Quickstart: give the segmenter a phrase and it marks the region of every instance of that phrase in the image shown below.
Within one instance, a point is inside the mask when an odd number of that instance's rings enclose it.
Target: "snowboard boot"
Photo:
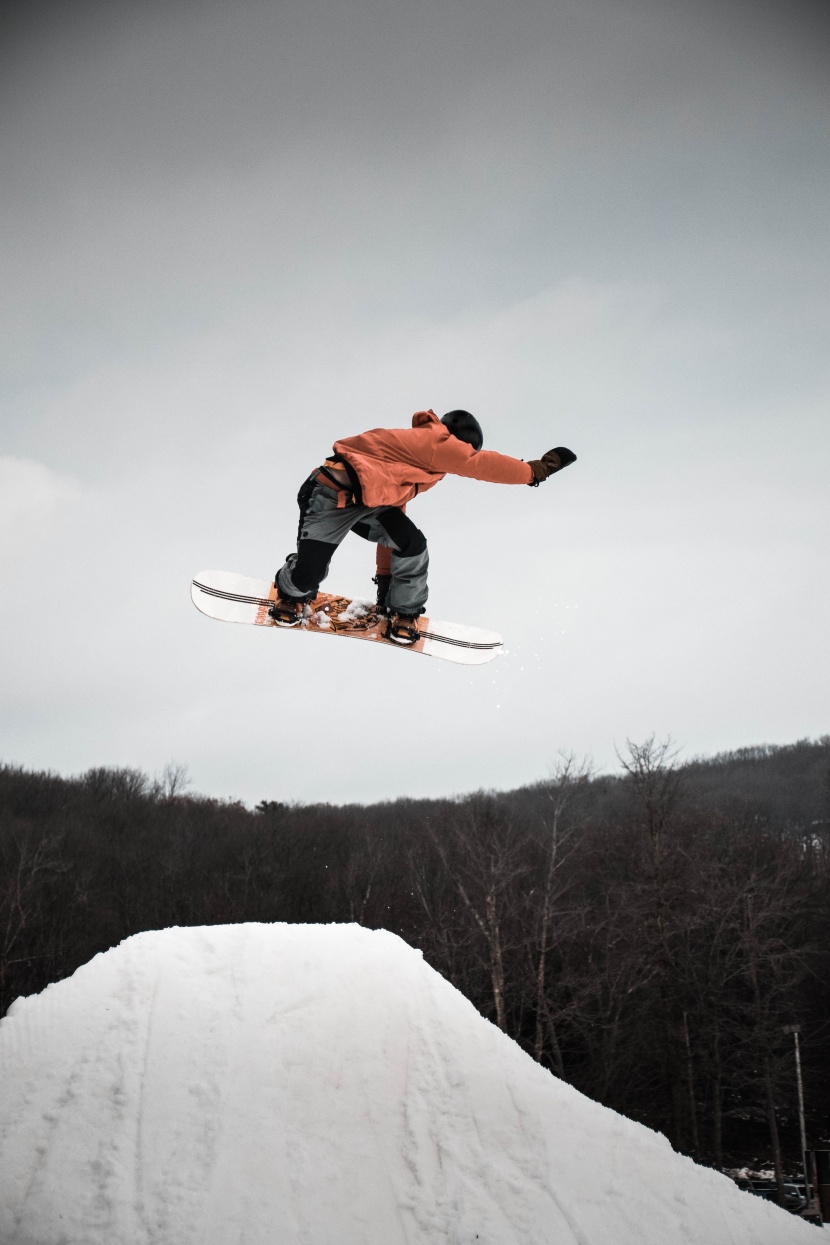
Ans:
[[[268,617],[281,627],[293,627],[299,625],[302,621],[305,601],[284,597],[277,585],[277,597],[268,610]]]
[[[377,588],[376,608],[379,615],[386,612],[386,600],[391,581],[391,575],[379,573],[372,579]]]
[[[413,616],[391,611],[385,631],[385,638],[399,645],[408,646],[414,645],[421,638],[418,626],[418,615]]]

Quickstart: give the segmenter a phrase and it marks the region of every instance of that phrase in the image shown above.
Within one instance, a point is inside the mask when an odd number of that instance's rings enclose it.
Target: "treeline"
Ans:
[[[186,794],[176,769],[155,783],[133,769],[95,769],[74,780],[0,766],[0,1015],[16,996],[38,991],[134,932],[176,925],[253,921],[356,922],[399,933],[531,1055],[590,1096],[667,1134],[677,1148],[715,1165],[768,1157],[781,1175],[800,1153],[791,1025],[800,1024],[811,1145],[828,1141],[830,1124],[830,737],[781,748],[752,749],[678,766],[665,743],[629,744],[619,776],[595,776],[572,758],[563,758],[548,780],[515,792],[365,806],[289,805],[266,799],[256,809]]]

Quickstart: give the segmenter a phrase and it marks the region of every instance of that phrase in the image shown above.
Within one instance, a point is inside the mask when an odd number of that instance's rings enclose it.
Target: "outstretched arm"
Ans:
[[[483,450],[475,451],[472,446],[456,438],[452,438],[437,447],[430,467],[436,471],[495,483],[514,484],[532,484],[533,474],[529,464],[521,460],[492,451]]]
[[[495,483],[537,485],[550,475],[575,461],[577,456],[563,446],[549,451],[541,459],[526,462],[493,451],[481,450],[476,452],[471,445],[454,438],[437,448],[431,465],[434,470]]]

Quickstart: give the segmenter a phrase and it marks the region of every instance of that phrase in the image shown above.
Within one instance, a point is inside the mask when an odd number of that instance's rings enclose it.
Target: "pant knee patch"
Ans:
[[[408,517],[398,508],[391,507],[380,512],[377,517],[378,521],[393,541],[400,556],[411,557],[422,553],[426,550],[427,544],[425,536]]]
[[[291,576],[298,589],[302,592],[316,591],[320,583],[326,576],[329,564],[338,545],[309,538],[303,538],[299,541],[296,562]]]

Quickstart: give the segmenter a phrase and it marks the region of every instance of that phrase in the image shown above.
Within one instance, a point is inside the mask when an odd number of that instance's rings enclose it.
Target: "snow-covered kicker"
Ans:
[[[740,1190],[730,1180],[676,1154],[662,1137],[592,1102],[536,1064],[399,938],[358,926],[242,925],[175,929],[136,935],[36,996],[18,1000],[0,1025],[0,1240],[3,1245],[478,1245],[805,1245],[824,1238],[815,1229]]]

